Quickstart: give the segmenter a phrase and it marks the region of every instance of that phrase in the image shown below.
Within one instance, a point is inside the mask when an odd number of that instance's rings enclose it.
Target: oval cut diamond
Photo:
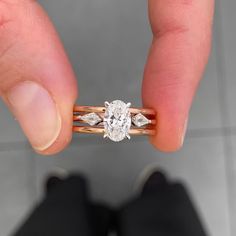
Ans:
[[[122,141],[125,137],[129,137],[129,132],[131,125],[131,115],[129,109],[130,104],[126,104],[122,101],[118,100],[116,100],[108,104],[107,102],[106,107],[106,108],[104,116],[104,120],[105,136],[109,137],[112,140],[116,142]]]

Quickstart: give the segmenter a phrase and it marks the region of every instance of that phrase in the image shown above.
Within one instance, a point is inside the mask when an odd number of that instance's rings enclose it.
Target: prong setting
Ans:
[[[104,105],[107,109],[109,107],[110,103],[107,101],[105,101]]]
[[[131,103],[130,102],[126,104],[127,108],[130,108],[131,107]]]

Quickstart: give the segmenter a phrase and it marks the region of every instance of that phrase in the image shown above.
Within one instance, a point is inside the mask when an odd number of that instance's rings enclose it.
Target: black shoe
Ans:
[[[161,170],[155,166],[149,166],[145,168],[140,175],[137,182],[136,187],[137,192],[141,195],[149,194],[150,193],[162,191],[168,185],[168,181],[163,171],[159,171]]]

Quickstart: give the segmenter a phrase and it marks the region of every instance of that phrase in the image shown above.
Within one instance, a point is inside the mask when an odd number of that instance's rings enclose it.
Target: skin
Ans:
[[[214,10],[214,0],[149,0],[149,11],[150,21],[153,33],[153,39],[144,73],[143,90],[143,96],[144,106],[153,107],[156,111],[158,116],[157,135],[150,139],[154,146],[163,151],[176,151],[182,146],[187,125],[188,115],[193,98],[207,63],[211,46],[212,22]]]
[[[149,0],[148,4],[151,27],[153,32],[153,38],[144,72],[144,76],[142,94],[144,106],[154,108],[157,113],[157,134],[149,140],[159,150],[166,151],[176,151],[182,146],[187,125],[187,119],[190,107],[199,82],[201,78],[208,60],[211,44],[211,35],[214,4],[214,0]],[[78,95],[77,86],[75,76],[60,40],[50,20],[40,5],[35,0],[0,0],[0,95],[6,104],[16,117],[20,116],[14,109],[8,98],[8,92],[18,84],[24,81],[32,81],[43,87],[53,99],[61,116],[61,129],[56,139],[45,149],[35,150],[44,155],[54,154],[64,149],[71,140],[72,118],[73,106]],[[37,130],[26,135],[31,143],[32,135],[40,137],[41,133]],[[24,128],[28,121],[26,117],[19,117],[19,123]],[[46,57],[48,63],[44,62]]]

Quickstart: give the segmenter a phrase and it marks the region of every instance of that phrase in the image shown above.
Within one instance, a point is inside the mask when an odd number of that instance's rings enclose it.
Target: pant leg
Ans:
[[[191,236],[206,236],[206,234],[194,207],[183,185],[177,183],[173,184],[163,180],[162,183],[155,185],[152,180],[148,185],[149,189],[144,191],[140,196],[126,204],[121,208],[117,215],[117,220],[119,236]]]
[[[106,232],[108,219],[109,219],[109,209],[102,206],[91,205],[89,199],[85,181],[82,177],[76,176],[72,176],[65,180],[62,180],[57,183],[55,183],[53,187],[48,189],[48,193],[44,200],[35,209],[23,225],[13,236],[86,236],[104,236],[104,232]],[[100,221],[99,227],[96,223],[97,216]]]
[[[94,232],[96,236],[108,236],[110,232],[116,231],[116,229],[114,223],[115,212],[112,208],[107,206],[107,205],[99,203],[94,203],[91,205],[92,219],[92,224],[94,229],[93,233]]]

